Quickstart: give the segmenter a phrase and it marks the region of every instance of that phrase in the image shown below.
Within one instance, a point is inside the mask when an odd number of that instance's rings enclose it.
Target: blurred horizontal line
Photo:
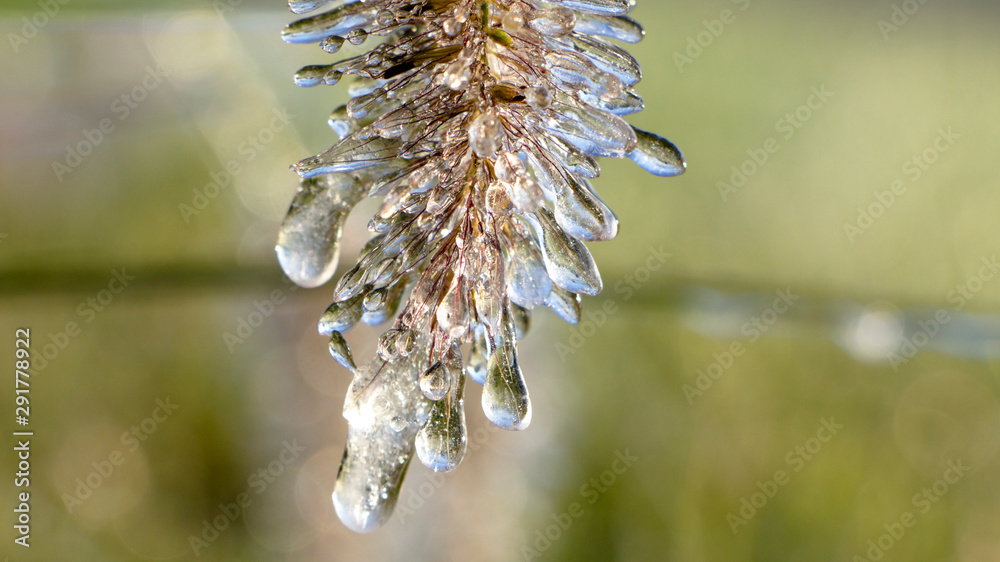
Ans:
[[[282,285],[287,282],[278,265],[241,266],[210,264],[185,264],[105,266],[64,269],[9,269],[0,271],[0,292],[4,297],[19,296],[38,296],[62,294],[82,294],[97,291],[106,287],[117,271],[136,278],[129,287],[129,291],[158,293],[178,291],[237,291]]]
[[[174,264],[109,265],[61,268],[0,268],[0,294],[3,298],[52,296],[62,294],[88,294],[105,288],[113,275],[113,271],[123,271],[137,278],[129,290],[155,298],[165,293],[180,292],[238,292],[288,286],[292,283],[285,277],[277,263],[248,266],[225,263],[210,263],[202,264],[186,262]],[[906,309],[949,308],[943,300],[915,299],[896,295],[849,293],[816,286],[799,286],[784,280],[718,278],[660,274],[644,283],[628,284],[635,270],[602,270],[605,288],[602,294],[592,298],[585,298],[585,304],[613,300],[628,308],[672,309],[685,306],[693,290],[707,289],[735,295],[771,294],[786,288],[804,297],[811,303],[821,306],[825,303],[850,302],[865,305],[887,303]],[[970,302],[967,312],[998,313],[998,308]],[[332,289],[334,283],[344,271],[339,271],[332,281],[318,290]]]

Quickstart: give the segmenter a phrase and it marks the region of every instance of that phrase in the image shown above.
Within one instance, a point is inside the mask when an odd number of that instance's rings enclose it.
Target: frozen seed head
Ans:
[[[332,499],[345,526],[359,532],[374,531],[390,517],[412,455],[437,472],[456,469],[465,453],[464,389],[467,376],[484,387],[481,404],[489,420],[507,430],[524,430],[531,420],[531,402],[517,356],[516,340],[527,332],[531,311],[544,305],[569,322],[580,321],[581,295],[596,295],[602,288],[601,277],[583,241],[611,240],[618,232],[618,220],[586,181],[601,174],[597,157],[629,158],[656,176],[679,175],[687,167],[678,148],[666,139],[631,127],[622,119],[645,106],[635,89],[642,76],[638,62],[615,42],[637,43],[645,31],[627,16],[633,0],[367,0],[359,1],[289,0],[291,10],[302,15],[329,5],[327,11],[293,22],[281,34],[286,43],[318,43],[327,54],[368,43],[370,51],[299,69],[294,82],[307,87],[347,83],[351,101],[333,111],[328,122],[340,140],[327,150],[293,165],[302,182],[279,234],[278,259],[287,276],[306,288],[328,283],[337,267],[340,236],[348,214],[365,194],[383,201],[368,227],[374,236],[335,286],[333,302],[320,320],[319,331],[329,337],[331,357],[354,372],[343,413],[349,424],[348,442]],[[356,366],[344,334],[360,323],[376,325],[392,320],[369,363]]]

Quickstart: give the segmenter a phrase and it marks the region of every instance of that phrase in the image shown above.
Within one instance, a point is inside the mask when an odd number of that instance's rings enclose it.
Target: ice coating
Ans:
[[[525,430],[531,422],[531,403],[515,345],[529,332],[532,310],[544,305],[570,324],[581,321],[582,295],[595,296],[604,287],[595,262],[584,243],[611,240],[618,234],[619,220],[587,180],[601,176],[600,157],[629,158],[654,175],[669,176],[684,172],[683,156],[670,141],[632,127],[621,118],[645,108],[635,86],[643,79],[639,62],[615,42],[636,43],[645,35],[641,26],[626,16],[635,0],[288,0],[293,13],[326,10],[289,24],[281,36],[289,43],[315,43],[322,63],[303,67],[293,77],[300,86],[319,88],[344,83],[349,99],[330,112],[328,123],[337,138],[329,148],[292,166],[302,183],[279,235],[278,258],[291,279],[306,288],[324,284],[336,269],[338,240],[347,214],[363,195],[382,199],[367,225],[372,237],[333,287],[333,302],[318,321],[332,357],[354,375],[343,410],[350,429],[333,496],[337,514],[349,529],[369,533],[389,520],[413,455],[434,471],[454,471],[464,459],[467,437],[464,406],[466,377],[483,386],[481,406],[490,422],[507,430]],[[393,323],[378,339],[376,357],[359,368],[343,334],[360,324]]]

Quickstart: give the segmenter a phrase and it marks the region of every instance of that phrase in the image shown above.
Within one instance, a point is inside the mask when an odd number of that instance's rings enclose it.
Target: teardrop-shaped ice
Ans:
[[[337,283],[334,289],[334,299],[337,301],[344,301],[352,298],[360,294],[364,288],[364,282],[367,272],[359,263],[346,272]]]
[[[370,3],[360,2],[351,2],[321,14],[296,21],[288,25],[282,32],[282,38],[285,42],[294,44],[318,42],[330,35],[342,36],[353,29],[362,27],[374,21],[377,13],[377,8],[372,8]]]
[[[433,405],[426,423],[418,432],[415,444],[418,457],[424,465],[436,472],[450,472],[457,468],[464,457],[467,446],[467,432],[464,409],[464,396],[465,376],[460,376],[455,389],[444,398]]]
[[[603,157],[622,158],[635,149],[637,141],[635,133],[629,125],[620,118],[609,113],[585,106],[571,106],[567,104],[553,104],[553,108],[542,112],[535,112],[529,115],[527,121],[565,140],[590,156]]]
[[[609,15],[624,15],[628,13],[635,0],[550,0],[551,3],[566,7],[577,11]]]
[[[627,156],[646,171],[659,177],[673,177],[683,174],[686,170],[687,165],[679,148],[670,141],[655,134],[643,131],[634,127],[638,142],[636,148]]]
[[[312,288],[325,284],[334,275],[339,257],[339,243],[345,222],[351,210],[364,195],[364,186],[352,174],[322,176],[302,181],[279,231],[276,253],[282,269],[291,280],[301,287]]]
[[[378,167],[377,171],[383,173],[404,168],[407,164],[396,157],[400,144],[398,140],[378,137],[362,138],[356,133],[336,144],[320,155],[307,158],[293,165],[293,169],[300,177],[307,178],[319,175],[346,172]]]
[[[363,296],[360,294],[344,301],[338,301],[331,304],[324,313],[318,324],[318,330],[321,335],[331,336],[335,332],[346,332],[353,328],[361,318],[363,311]]]
[[[401,358],[388,363],[376,357],[371,363],[356,372],[345,402],[344,415],[349,423],[347,444],[332,497],[338,517],[351,530],[361,533],[374,531],[389,519],[397,502],[404,476],[411,460],[417,430],[425,423],[432,403],[424,397],[411,373],[421,366],[413,364],[409,358]],[[412,422],[393,427],[389,422],[393,417]]]
[[[468,293],[465,289],[465,283],[458,279],[451,287],[437,307],[436,317],[439,324],[452,338],[461,338],[468,329],[470,318],[470,306],[468,302]]]
[[[641,81],[642,75],[641,67],[637,60],[626,50],[598,37],[575,33],[567,37],[558,39],[548,39],[552,44],[581,53],[594,63],[599,69],[617,76],[626,86],[632,86]]]
[[[510,300],[521,306],[529,309],[542,304],[552,288],[552,281],[549,277],[542,254],[531,238],[516,236],[508,248],[509,257],[505,271],[505,276]]]
[[[609,16],[583,13],[579,13],[577,17],[577,21],[575,29],[578,33],[603,36],[627,43],[639,43],[645,35],[645,31],[639,23],[626,16]]]
[[[584,241],[608,241],[614,239],[618,234],[619,221],[613,212],[593,191],[586,179],[579,179],[568,173],[564,176],[566,180],[565,189],[555,200],[555,215],[557,223],[571,236]]]
[[[329,351],[332,357],[339,363],[346,368],[352,371],[357,369],[349,346],[341,333],[336,331],[331,334],[329,345]]]
[[[563,320],[572,325],[578,324],[581,318],[582,304],[580,295],[570,292],[558,287],[554,287],[553,291],[546,300],[545,304]]]
[[[376,326],[385,322],[396,315],[400,305],[405,288],[405,283],[400,282],[388,287],[385,299],[382,306],[378,310],[371,312],[366,312],[362,317],[362,322],[370,326]]]
[[[487,375],[482,394],[482,404],[485,415],[495,426],[508,430],[525,430],[531,421],[531,407],[527,388],[517,360],[516,337],[510,310],[506,309],[502,314],[501,324],[502,329],[495,339],[496,348],[489,361]]]
[[[542,208],[534,215],[526,217],[535,229],[538,237],[546,269],[550,278],[555,285],[572,292],[592,296],[598,295],[603,289],[603,284],[595,262],[583,242],[568,235],[561,229],[549,210]]]

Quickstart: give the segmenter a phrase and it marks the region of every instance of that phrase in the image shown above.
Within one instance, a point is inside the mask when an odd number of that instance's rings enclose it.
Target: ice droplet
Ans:
[[[505,308],[502,313],[500,333],[496,337],[496,348],[489,361],[487,375],[482,395],[482,404],[485,415],[495,426],[508,430],[522,430],[528,427],[531,417],[531,408],[527,388],[517,360],[515,329],[509,308]]]
[[[555,214],[557,223],[570,235],[583,241],[606,241],[614,239],[618,234],[619,221],[613,212],[592,190],[586,179],[578,179],[571,173],[565,174],[567,181],[563,186],[565,190],[555,199]]]
[[[331,335],[329,346],[329,351],[332,357],[339,363],[346,368],[352,371],[357,369],[350,349],[346,341],[341,333],[334,331]]]
[[[448,372],[443,363],[439,361],[423,374],[419,377],[419,386],[424,395],[429,399],[435,401],[440,401],[447,395],[449,388]]]
[[[317,287],[328,282],[335,272],[339,256],[339,243],[348,214],[363,196],[363,185],[348,173],[334,176],[322,176],[302,181],[280,229],[276,249],[278,260],[285,274],[299,286],[307,288]]]
[[[547,299],[544,303],[557,314],[564,321],[572,325],[578,324],[581,318],[582,306],[580,295],[565,290],[555,286]]]
[[[584,244],[580,241],[568,235],[559,227],[551,213],[543,207],[534,215],[526,217],[536,229],[546,269],[554,285],[569,291],[590,296],[597,296],[603,289],[603,284],[595,262]]]
[[[628,154],[628,158],[632,160],[647,172],[660,177],[673,177],[683,174],[686,170],[687,165],[679,148],[668,140],[655,134],[646,132],[634,127],[638,141],[636,148]]]
[[[552,288],[553,282],[547,272],[543,256],[533,241],[527,237],[523,238],[515,238],[509,249],[510,256],[505,271],[506,282],[511,300],[522,307],[529,308],[543,304]]]
[[[358,322],[363,314],[362,303],[363,299],[361,294],[347,300],[333,303],[325,311],[318,324],[318,330],[321,335],[332,335],[333,332],[346,332],[353,328]]]
[[[464,386],[464,376],[457,381],[456,388],[443,399],[433,405],[427,421],[417,434],[415,445],[418,457],[424,465],[436,472],[450,472],[457,468],[464,457],[467,446],[467,433],[463,402]]]
[[[493,114],[487,113],[479,115],[472,121],[468,127],[469,142],[471,147],[480,158],[492,158],[500,148],[503,131],[499,118]]]

